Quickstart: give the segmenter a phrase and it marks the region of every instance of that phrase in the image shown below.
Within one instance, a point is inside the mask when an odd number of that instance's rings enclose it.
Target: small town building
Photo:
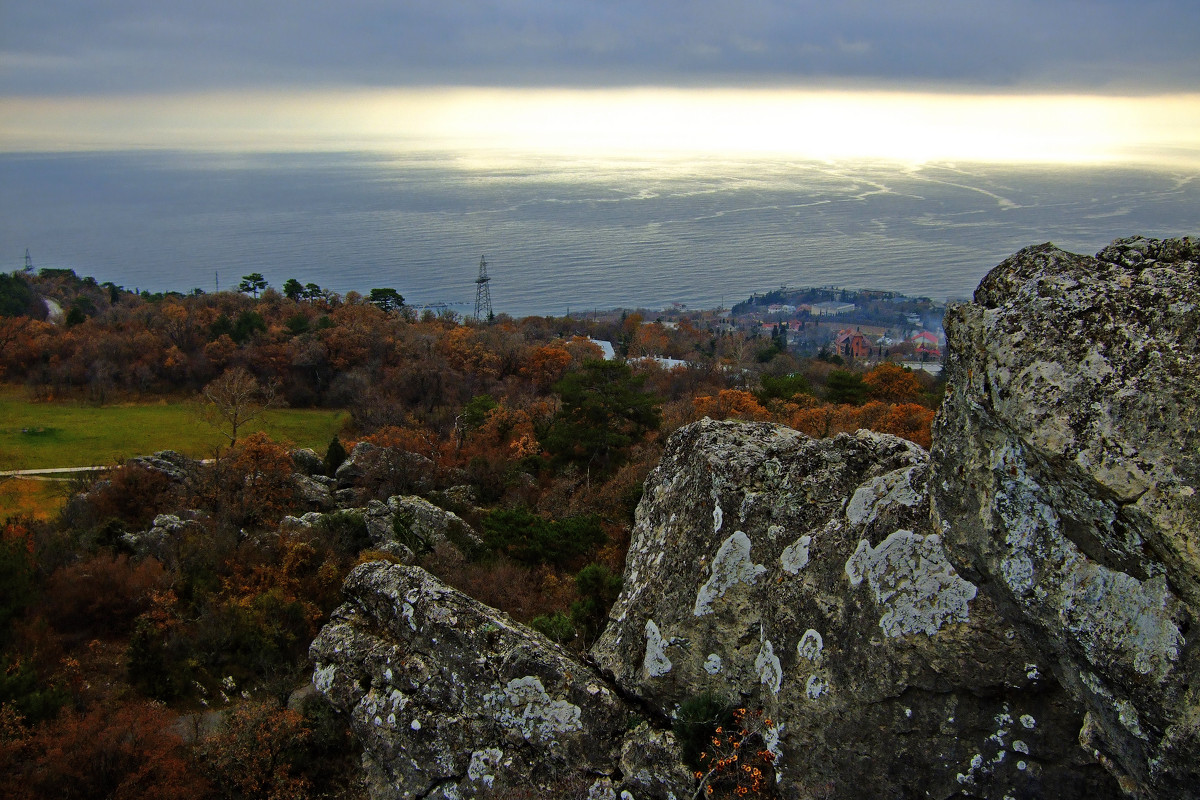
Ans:
[[[908,342],[914,346],[916,354],[923,360],[941,358],[941,350],[938,336],[928,331],[921,331],[908,339]]]
[[[860,331],[852,330],[843,330],[838,333],[834,341],[835,351],[844,358],[855,359],[861,359],[867,357],[871,351],[871,343]]]
[[[815,316],[829,316],[850,313],[856,310],[857,306],[855,304],[836,301],[825,301],[812,304],[812,314]]]

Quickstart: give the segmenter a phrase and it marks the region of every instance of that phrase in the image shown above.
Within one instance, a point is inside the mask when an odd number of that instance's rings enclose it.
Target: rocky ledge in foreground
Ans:
[[[947,316],[949,391],[934,432],[932,484],[939,529],[955,565],[997,602],[1003,614],[1036,640],[1058,677],[1089,709],[1080,740],[1136,797],[1200,797],[1200,656],[1196,620],[1200,605],[1200,264],[1200,239],[1118,239],[1094,258],[1075,255],[1047,245],[1025,249],[999,266],[982,281],[972,304],[952,308]]]
[[[713,692],[775,721],[770,740],[778,791],[782,798],[941,797],[1104,797],[1118,794],[1112,782],[1074,743],[1082,710],[1050,677],[1039,658],[977,588],[955,573],[930,525],[926,452],[908,441],[866,431],[818,441],[778,425],[702,421],[676,432],[649,480],[628,555],[624,589],[591,656],[624,691],[640,697],[667,715],[701,692]]]
[[[507,787],[542,788],[590,784],[593,797],[691,798],[697,785],[669,728],[680,707],[705,694],[770,718],[756,745],[773,754],[765,766],[772,787],[782,798],[937,797],[1114,797],[1116,784],[1074,743],[1083,713],[978,589],[955,573],[930,526],[926,452],[909,442],[867,432],[818,441],[781,426],[704,420],[674,434],[639,509],[622,592],[607,629],[591,654],[597,669],[540,636],[440,583],[419,569],[376,563],[357,568],[345,585],[348,600],[313,644],[316,687],[352,715],[374,798],[481,797]]]

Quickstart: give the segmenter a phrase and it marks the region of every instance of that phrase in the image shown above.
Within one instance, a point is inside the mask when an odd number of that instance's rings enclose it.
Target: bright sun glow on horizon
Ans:
[[[426,89],[291,93],[234,93],[104,98],[0,98],[0,152],[138,149],[144,148],[218,151],[449,150],[481,156],[502,151],[574,156],[649,155],[775,156],[832,160],[870,158],[915,162],[940,161],[1094,164],[1152,164],[1200,169],[1200,94],[1137,97],[923,93],[871,91],[810,91],[771,89],[588,89]]]

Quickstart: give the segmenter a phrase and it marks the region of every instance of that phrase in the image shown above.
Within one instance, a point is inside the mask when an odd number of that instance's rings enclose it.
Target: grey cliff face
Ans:
[[[834,798],[932,796],[1049,797],[1115,796],[1115,787],[1073,742],[1083,713],[1050,677],[1041,661],[975,586],[956,574],[930,524],[926,452],[904,439],[866,432],[817,441],[782,426],[705,420],[676,432],[646,487],[627,561],[625,587],[591,656],[624,691],[645,698],[667,716],[686,700],[708,690],[775,720],[775,766],[780,796],[798,799],[815,793]]]
[[[950,309],[945,322],[950,352],[948,395],[934,426],[932,485],[937,526],[953,562],[1039,643],[1060,679],[1089,709],[1080,742],[1118,777],[1126,791],[1144,797],[1200,797],[1200,667],[1195,620],[1200,604],[1200,339],[1200,239],[1120,239],[1093,258],[1070,254],[1048,245],[1025,249],[993,270],[979,286],[974,303]]]

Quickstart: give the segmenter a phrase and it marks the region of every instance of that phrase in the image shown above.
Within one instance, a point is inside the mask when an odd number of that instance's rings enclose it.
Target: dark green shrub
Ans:
[[[373,545],[363,514],[352,511],[342,510],[323,515],[316,526],[331,549],[340,556],[351,558]]]
[[[267,331],[265,320],[257,311],[246,311],[239,315],[233,326],[231,337],[235,342],[242,344],[251,339],[257,333]]]
[[[63,686],[56,684],[47,684],[40,679],[36,669],[30,661],[17,656],[13,659],[5,658],[0,664],[0,705],[9,705],[14,706],[29,725],[54,717],[58,712],[70,699],[70,694]]]
[[[700,768],[700,755],[706,750],[717,728],[730,725],[733,720],[734,707],[726,698],[712,691],[705,691],[683,701],[680,705],[672,725],[672,729],[681,748],[684,760],[693,770]]]
[[[143,618],[138,620],[126,651],[127,676],[131,684],[148,697],[162,701],[170,701],[185,695],[191,688],[191,668],[185,641],[181,640],[169,640],[168,636],[148,619]]]
[[[762,375],[761,380],[761,389],[756,395],[759,400],[764,403],[771,399],[778,399],[789,400],[797,394],[811,394],[811,388],[809,382],[802,374],[789,374],[780,376]]]
[[[571,605],[571,620],[584,636],[584,642],[590,644],[603,630],[607,621],[608,611],[619,595],[622,585],[622,577],[614,574],[606,565],[590,564],[582,569],[575,577],[576,587],[581,599]]]
[[[843,370],[834,370],[829,373],[826,386],[826,400],[831,403],[840,404],[861,405],[869,398],[869,387],[864,383],[862,374]]]
[[[570,617],[562,612],[557,612],[552,615],[543,615],[535,617],[529,624],[531,628],[557,643],[564,644],[574,639],[577,633]]]
[[[25,608],[34,600],[35,570],[32,549],[24,535],[25,526],[18,520],[10,520],[0,540],[0,645],[7,641],[12,621],[21,615]]]
[[[327,449],[324,459],[323,467],[325,476],[334,477],[337,470],[349,455],[337,436],[334,436]]]
[[[482,520],[485,543],[492,551],[504,554],[516,561],[528,564],[550,564],[562,566],[585,555],[605,541],[605,534],[596,515],[574,516],[555,521],[548,520],[524,508],[496,510]]]

